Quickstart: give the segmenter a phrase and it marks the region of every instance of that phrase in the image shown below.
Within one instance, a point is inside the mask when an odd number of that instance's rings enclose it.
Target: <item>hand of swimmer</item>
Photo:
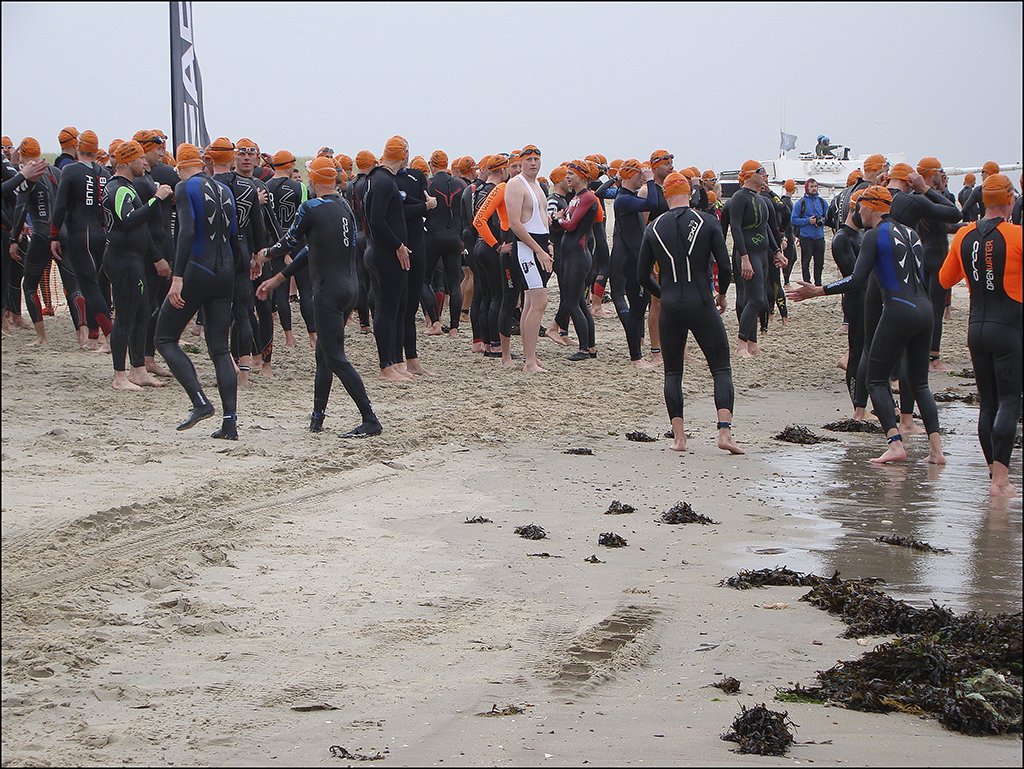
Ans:
[[[52,240],[51,243],[51,253],[54,259],[61,261],[61,249],[60,244],[58,240]]]
[[[155,196],[162,201],[170,197],[173,193],[173,189],[169,186],[165,184],[161,184],[157,189]]]
[[[403,270],[410,270],[410,258],[411,250],[406,246],[403,243],[396,251],[397,258]]]
[[[437,206],[437,201],[436,197],[433,197],[429,195],[425,195],[426,205],[427,210],[431,210]]]
[[[717,294],[715,299],[715,303],[718,308],[720,314],[724,314],[727,309],[727,298],[725,294]]]
[[[505,243],[500,246],[498,250],[500,254],[507,254],[511,253],[512,247],[512,243]]]
[[[183,278],[177,276],[172,279],[171,286],[168,291],[167,298],[171,305],[179,310],[184,307],[185,302],[181,295]]]
[[[553,265],[554,253],[553,245],[549,244],[546,252],[543,250],[536,252],[540,265],[546,272],[550,272]]]
[[[11,257],[16,261],[21,262],[21,258],[17,241],[10,244],[9,250]]]
[[[825,295],[824,288],[820,286],[816,286],[812,283],[803,281],[797,281],[797,288],[791,288],[785,291],[787,299],[799,302],[808,299]]]
[[[42,176],[48,166],[48,162],[43,157],[24,164],[20,169],[21,174],[26,180],[34,182]]]
[[[774,262],[777,267],[781,268],[785,268],[788,264],[788,259],[784,254],[782,250],[779,250],[776,255]]]
[[[267,193],[261,186],[258,190],[258,199],[261,205],[266,205],[267,201]]]
[[[915,192],[924,193],[928,190],[928,186],[922,175],[916,172],[913,172],[908,175],[907,180],[910,184]]]
[[[749,255],[744,254],[741,258],[741,274],[744,280],[749,280],[754,276],[754,271],[749,258]]]
[[[159,276],[167,278],[171,277],[172,270],[166,259],[161,259],[153,264]]]
[[[278,273],[260,284],[256,290],[256,296],[259,300],[263,301],[267,299],[271,292],[275,289],[282,283],[284,279],[282,274]]]

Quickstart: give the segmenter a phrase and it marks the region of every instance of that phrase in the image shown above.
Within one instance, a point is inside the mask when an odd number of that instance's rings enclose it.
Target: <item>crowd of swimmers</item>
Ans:
[[[379,157],[364,149],[352,158],[324,146],[302,172],[289,150],[269,155],[250,139],[218,138],[204,148],[181,143],[171,155],[164,132],[144,129],[103,149],[95,133],[67,127],[58,136],[62,152],[52,164],[44,160],[37,139],[3,140],[3,335],[15,326],[35,330],[34,345],[47,344],[45,316],[52,313],[49,271],[56,265],[82,349],[111,354],[114,390],[160,387],[173,375],[191,399],[193,409],[178,430],[189,429],[215,412],[180,341],[187,331],[204,338],[215,368],[223,421],[213,438],[237,439],[236,392],[254,369],[271,378],[275,323],[294,347],[292,303],[296,303],[316,357],[311,431],[322,431],[333,377],[340,379],[362,419],[345,437],[364,437],[382,432],[361,378],[344,353],[344,331],[350,320],[375,339],[381,382],[409,382],[432,374],[420,359],[417,340],[421,318],[427,335],[470,336],[469,351],[532,375],[547,371],[536,350],[541,339],[577,348],[566,357],[580,363],[597,357],[594,317],[619,317],[632,366],[664,369],[664,395],[677,452],[686,450],[682,381],[691,331],[712,373],[719,449],[742,455],[731,431],[734,402],[731,357],[753,357],[773,315],[788,324],[787,302],[840,293],[849,345],[842,361],[855,419],[878,418],[886,433],[887,448],[873,463],[905,461],[904,436],[927,433],[930,463],[945,463],[929,372],[945,370],[939,351],[951,286],[966,278],[970,291],[969,345],[980,397],[979,438],[990,472],[990,495],[1014,496],[1008,470],[1021,408],[1021,197],[995,162],[984,165],[981,184],[969,173],[958,200],[938,159],[925,157],[916,168],[873,154],[828,203],[810,178],[798,198],[793,179],[776,193],[761,162],[748,159],[739,172],[739,189],[726,199],[715,171],[676,167],[672,152],[657,150],[647,159],[612,160],[597,154],[561,162],[542,177],[542,151],[532,144],[510,153],[450,159],[441,149],[415,158],[401,135],[388,139]],[[734,285],[738,338],[730,345],[723,322],[729,285]],[[841,280],[822,286],[826,227]],[[557,276],[558,304],[550,323],[543,323],[551,276]],[[790,281],[799,260],[803,280]],[[912,420],[916,403],[924,428]]]

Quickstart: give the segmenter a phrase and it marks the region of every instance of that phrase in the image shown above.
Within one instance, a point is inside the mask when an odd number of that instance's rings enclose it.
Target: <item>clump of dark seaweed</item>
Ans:
[[[781,692],[780,699],[802,698],[833,702],[851,709],[873,712],[896,711],[934,717],[949,729],[973,735],[1021,732],[1022,670],[1022,613],[985,615],[973,612],[960,616],[932,602],[931,608],[921,610],[884,595],[861,580],[842,581],[836,578],[822,581],[801,599],[840,616],[848,626],[845,637],[900,634],[898,639],[880,645],[857,660],[845,662],[816,675],[820,685]]]
[[[949,372],[949,375],[963,378],[967,378],[974,379],[975,375],[973,369],[964,368],[959,372]]]
[[[629,441],[640,442],[655,442],[657,439],[649,435],[642,431],[636,431],[634,432],[628,432],[624,435]]]
[[[884,543],[925,552],[940,553],[949,553],[949,549],[933,547],[928,543],[909,538],[894,535],[892,536],[880,536],[876,540]]]
[[[359,761],[371,761],[382,760],[387,757],[388,750],[385,748],[383,752],[379,752],[372,754],[361,754],[357,752],[350,751],[344,747],[339,745],[333,745],[328,749],[333,757]]]
[[[788,727],[796,725],[788,718],[788,712],[770,711],[762,704],[749,709],[741,704],[741,712],[734,721],[730,732],[721,735],[721,739],[735,742],[739,745],[737,752],[744,754],[783,756],[794,742],[793,734]]]
[[[711,686],[719,689],[728,694],[737,694],[740,690],[740,681],[734,677],[728,676],[719,681],[711,684]]]
[[[627,541],[622,537],[616,534],[608,532],[599,535],[598,544],[608,547],[613,547],[615,548],[627,546]]]
[[[962,402],[968,404],[976,404],[978,401],[977,394],[973,392],[962,393],[954,390],[949,390],[937,393],[933,393],[933,397],[936,402]]]
[[[475,715],[485,717],[500,717],[521,714],[525,712],[525,708],[534,706],[530,704],[526,704],[522,706],[511,704],[504,707],[500,708],[494,703],[491,710],[478,713]]]
[[[683,502],[679,502],[660,516],[659,521],[668,524],[675,524],[698,523],[705,525],[716,525],[719,523],[701,514],[695,513],[689,503]]]
[[[836,439],[818,436],[811,432],[808,428],[801,426],[790,425],[781,432],[773,437],[777,440],[804,445],[811,445],[823,442],[834,442]]]
[[[879,423],[871,421],[864,421],[848,418],[824,425],[823,429],[837,432],[883,434],[884,430]]]
[[[630,514],[635,512],[635,508],[630,505],[621,503],[617,500],[614,500],[609,507],[605,514],[609,515]]]
[[[562,452],[563,454],[576,455],[586,455],[593,456],[593,451],[588,448],[571,448]]]
[[[541,527],[533,524],[525,526],[519,526],[514,529],[514,533],[526,539],[537,540],[543,539],[547,537],[547,532]]]
[[[586,562],[596,564],[601,563],[605,563],[605,562],[597,558],[596,554],[592,554],[590,557],[582,559]]]
[[[749,570],[742,570],[735,576],[720,581],[719,586],[727,586],[739,589],[761,588],[771,586],[795,586],[804,587],[817,585],[825,579],[813,574],[805,574],[791,570],[784,566],[771,569],[767,568],[753,571]],[[836,571],[832,579],[838,581],[840,572]]]
[[[492,521],[486,517],[480,516],[474,516],[476,517],[466,519],[465,523],[469,524],[486,523],[491,523]]]

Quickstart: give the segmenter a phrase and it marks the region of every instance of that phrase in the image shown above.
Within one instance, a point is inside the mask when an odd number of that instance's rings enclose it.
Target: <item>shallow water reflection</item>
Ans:
[[[828,575],[838,568],[844,578],[876,576],[886,580],[885,592],[918,606],[927,606],[930,598],[957,611],[1013,612],[1021,610],[1022,584],[1021,498],[994,501],[988,497],[988,472],[976,438],[977,408],[956,403],[939,405],[941,425],[949,432],[943,439],[948,465],[941,467],[926,464],[927,438],[914,436],[907,441],[909,460],[899,465],[875,466],[868,461],[884,449],[880,435],[834,433],[811,426],[816,434],[838,438],[840,442],[805,446],[780,443],[772,464],[776,474],[759,484],[756,494],[788,513],[785,526],[770,543],[747,543],[741,568],[763,568],[786,564],[792,569]],[[882,535],[911,538],[951,552],[944,554],[921,552],[876,541]],[[1015,450],[1011,466],[1011,482],[1021,491],[1021,451]]]

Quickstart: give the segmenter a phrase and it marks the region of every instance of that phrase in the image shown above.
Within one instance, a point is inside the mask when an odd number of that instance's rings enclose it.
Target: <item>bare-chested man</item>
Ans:
[[[520,324],[524,358],[523,371],[529,373],[547,371],[539,362],[536,352],[542,318],[547,302],[547,284],[553,265],[553,247],[549,241],[549,216],[546,209],[546,196],[537,179],[541,164],[541,152],[535,145],[528,145],[520,152],[522,169],[520,174],[510,179],[505,188],[505,204],[509,219],[509,226],[515,237],[515,263],[520,269],[512,272],[523,291],[523,308]]]

